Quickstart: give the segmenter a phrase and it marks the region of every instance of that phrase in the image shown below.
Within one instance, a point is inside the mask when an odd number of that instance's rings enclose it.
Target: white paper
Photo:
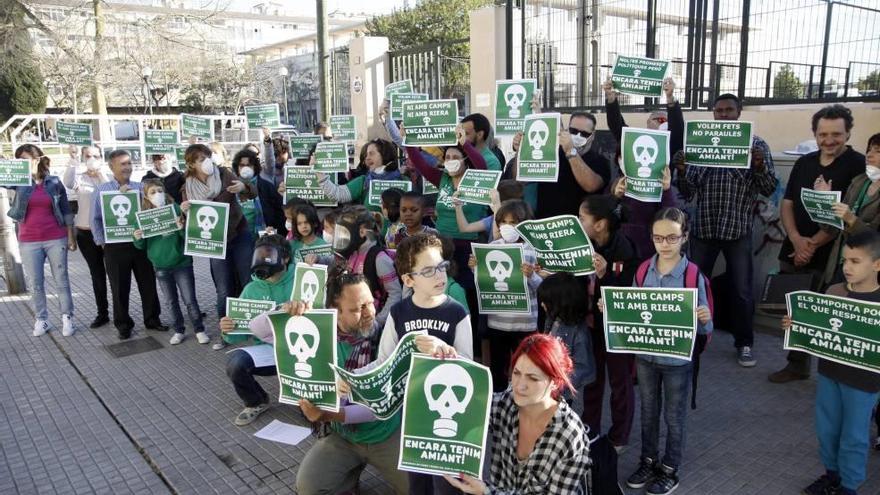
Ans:
[[[311,429],[290,424],[285,423],[276,419],[253,435],[259,438],[291,445],[296,445],[308,437],[311,433]]]
[[[227,353],[239,351],[247,352],[253,359],[255,367],[275,366],[276,365],[274,353],[274,347],[271,345],[254,345],[256,346],[241,347],[228,352]]]

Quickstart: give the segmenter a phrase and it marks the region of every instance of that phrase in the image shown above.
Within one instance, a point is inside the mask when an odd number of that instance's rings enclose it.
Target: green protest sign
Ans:
[[[457,476],[463,473],[481,479],[486,452],[486,443],[492,399],[492,378],[488,368],[465,359],[441,359],[419,354],[413,354],[405,390],[398,465],[399,470],[436,474],[448,474]]]
[[[614,353],[628,353],[691,359],[697,331],[697,288],[684,289],[623,287],[602,287],[602,295],[604,306],[604,329],[607,351]]]
[[[459,198],[464,202],[487,206],[491,206],[491,197],[490,192],[497,189],[501,177],[502,171],[497,171],[473,169],[467,169],[462,177],[457,190],[459,194]]]
[[[107,244],[116,243],[133,242],[133,233],[137,228],[136,214],[140,209],[140,196],[138,190],[131,190],[126,192],[112,191],[104,191],[100,192],[102,214],[103,219],[104,237]]]
[[[80,123],[56,121],[56,132],[59,144],[63,144],[81,146],[89,146],[93,144],[92,129],[91,125],[87,123]]]
[[[397,81],[386,85],[385,90],[385,99],[390,99],[393,94],[400,93],[413,93],[413,87],[411,79],[404,79],[406,80]]]
[[[32,176],[30,170],[30,161],[26,159],[0,159],[0,186],[4,187],[19,186],[30,186],[32,183]]]
[[[188,142],[191,137],[195,137],[200,141],[213,141],[214,137],[213,122],[211,118],[187,114],[180,114],[180,128],[181,132],[180,141],[184,142]]]
[[[751,159],[752,129],[752,122],[733,121],[696,120],[686,122],[684,142],[685,161],[689,165],[695,166],[740,168],[749,169]]]
[[[339,399],[333,367],[337,361],[337,310],[317,309],[306,312],[301,316],[292,316],[287,313],[272,313],[268,316],[274,331],[274,347],[279,383],[279,403],[298,405],[300,399],[306,399],[320,409],[337,413],[339,409]]]
[[[453,145],[457,144],[456,133],[456,128],[458,121],[458,101],[453,99],[433,100],[410,102],[402,103],[403,111],[402,120],[406,133],[403,140],[404,146],[436,146]]]
[[[257,316],[266,312],[273,311],[276,306],[275,301],[241,299],[237,298],[227,297],[226,302],[226,316],[233,320],[235,326],[233,331],[225,333],[225,335],[252,335],[249,325],[252,320]]]
[[[293,197],[298,197],[307,200],[312,201],[315,206],[329,206],[333,207],[337,206],[336,200],[328,197],[321,186],[318,179],[317,174],[306,167],[298,166],[284,166],[285,188],[284,200],[285,204]],[[332,183],[336,183],[336,174],[329,174],[329,179]]]
[[[167,154],[174,153],[178,144],[178,132],[174,130],[145,129],[144,134],[145,154]]]
[[[661,179],[669,161],[669,132],[629,127],[623,127],[621,148],[626,184],[625,196],[646,202],[660,202],[663,191]]]
[[[880,373],[880,335],[877,330],[880,325],[880,303],[875,303],[805,291],[796,291],[786,295],[787,308],[793,324],[785,333],[784,349],[804,351],[814,356],[845,365],[869,371]]]
[[[312,307],[317,308],[325,308],[326,291],[325,288],[327,280],[327,267],[323,265],[309,265],[305,263],[296,263],[295,272],[291,297],[291,301],[302,301],[312,303]]]
[[[517,80],[496,80],[495,101],[495,136],[513,135],[522,131],[525,117],[532,113],[531,104],[537,85],[536,79],[521,79]]]
[[[293,261],[297,263],[303,262],[308,255],[313,254],[320,258],[320,257],[333,255],[333,250],[331,245],[327,244],[322,244],[317,246],[305,246],[299,249],[294,255]]]
[[[429,99],[429,95],[424,93],[395,93],[390,97],[389,106],[389,111],[391,119],[397,121],[401,121],[403,118],[403,103],[414,101],[426,101]]]
[[[841,198],[841,191],[817,191],[810,189],[802,188],[800,194],[800,198],[803,205],[811,220],[815,222],[834,226],[839,229],[843,229],[843,223],[842,219],[836,216],[832,209],[833,205],[840,202]]]
[[[619,92],[627,94],[660,97],[663,93],[663,80],[666,76],[670,62],[653,59],[618,55],[612,71],[611,78],[613,88]]]
[[[409,370],[411,356],[418,351],[415,342],[415,337],[419,335],[425,335],[428,331],[414,331],[406,334],[400,339],[393,353],[382,363],[366,373],[357,374],[337,366],[332,366],[339,377],[350,385],[350,401],[364,406],[370,409],[379,420],[386,420],[393,416],[402,406],[406,380]]]
[[[329,173],[344,172],[348,172],[348,152],[346,143],[342,142],[322,142],[317,143],[312,170],[316,172]]]
[[[357,134],[356,117],[353,115],[335,115],[330,117],[329,124],[333,133],[334,139],[338,141],[351,143],[357,140]]]
[[[179,168],[184,169],[185,167],[185,154],[187,147],[186,145],[179,145],[175,147],[175,158]]]
[[[408,192],[412,190],[412,182],[407,180],[384,180],[374,179],[370,181],[369,188],[367,205],[372,206],[381,207],[381,194],[388,189],[395,188]]]
[[[544,113],[528,115],[524,121],[524,133],[517,155],[518,165],[517,180],[528,182],[557,182],[559,169],[558,158],[560,114],[556,113]]]
[[[423,178],[422,179],[422,195],[439,194],[439,188],[429,181]]]
[[[312,134],[301,134],[299,135],[289,135],[288,138],[290,149],[290,158],[295,160],[298,159],[308,159],[312,148],[323,141],[323,136]]]
[[[478,296],[479,310],[481,314],[531,313],[531,300],[525,276],[522,272],[523,256],[523,248],[521,244],[506,245],[500,244],[474,244],[470,245],[477,264],[474,273]]]
[[[278,103],[247,106],[244,107],[248,129],[259,129],[265,127],[271,128],[276,127],[280,127],[280,112]]]
[[[185,227],[185,243],[184,254],[193,256],[222,259],[226,257],[227,232],[229,217],[229,207],[227,203],[191,200]]]
[[[515,227],[524,240],[530,244],[536,251],[539,265],[544,269],[553,272],[569,272],[578,275],[594,274],[593,256],[594,250],[578,218],[572,215],[563,215],[544,219],[523,221]]]
[[[178,216],[174,209],[174,205],[169,204],[165,206],[141,210],[136,213],[136,221],[143,238],[148,238],[162,235],[178,231],[180,228],[178,225]]]

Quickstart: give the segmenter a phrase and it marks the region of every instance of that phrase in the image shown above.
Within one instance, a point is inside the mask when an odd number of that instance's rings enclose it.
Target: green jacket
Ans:
[[[290,264],[287,269],[283,277],[278,281],[273,283],[266,280],[262,280],[252,275],[251,280],[244,288],[239,297],[243,299],[258,300],[267,300],[274,301],[277,305],[290,301],[292,293],[295,270],[295,265]],[[252,338],[259,343],[264,343],[259,339],[245,335],[223,335],[223,338],[227,343],[234,344],[246,341]]]
[[[147,257],[156,269],[173,269],[192,265],[192,258],[184,254],[184,229],[159,236],[134,240],[133,244],[136,248],[147,251]],[[175,203],[174,208],[175,213],[179,216],[181,212],[178,206]]]

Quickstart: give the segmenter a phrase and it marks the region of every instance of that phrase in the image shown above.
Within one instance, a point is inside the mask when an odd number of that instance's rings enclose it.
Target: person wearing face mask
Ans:
[[[373,179],[390,180],[406,180],[401,174],[397,162],[396,149],[391,142],[380,139],[374,139],[366,145],[365,163],[369,171],[364,175],[356,177],[341,185],[334,184],[326,174],[320,173],[316,174],[326,195],[340,203],[352,203],[363,204],[372,211],[381,211],[380,206],[366,205],[368,196],[370,183]]]
[[[86,146],[81,148],[81,160],[68,166],[61,181],[77,200],[78,208],[74,220],[77,244],[81,253],[87,264],[91,278],[97,313],[90,325],[92,329],[101,327],[109,322],[109,306],[107,288],[107,276],[104,257],[104,249],[95,243],[90,224],[95,192],[100,185],[110,180],[110,172],[103,163],[101,150],[96,146]]]
[[[275,231],[283,236],[287,234],[288,230],[285,225],[282,198],[274,184],[263,177],[260,159],[249,149],[245,148],[235,154],[232,163],[232,170],[245,182],[255,186],[257,190],[257,197],[251,200],[238,200],[248,224],[255,236],[267,227],[272,227]]]
[[[184,178],[183,173],[171,165],[167,155],[163,154],[155,154],[151,156],[152,167],[144,176],[144,180],[155,179],[161,181],[165,189],[166,193],[172,197],[175,203],[182,204],[182,190],[184,182]]]

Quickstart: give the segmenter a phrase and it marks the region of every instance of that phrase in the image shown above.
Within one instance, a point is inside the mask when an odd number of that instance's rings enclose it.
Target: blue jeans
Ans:
[[[815,421],[821,459],[827,470],[839,472],[842,486],[855,491],[865,480],[868,455],[871,417],[873,408],[877,400],[878,394],[865,392],[831,379],[819,373],[817,383],[817,392],[815,410]]]
[[[54,240],[31,242],[20,242],[20,248],[24,270],[31,277],[32,289],[32,300],[33,308],[36,318],[40,320],[46,320],[48,316],[45,288],[44,267],[45,260],[48,258],[58,294],[62,313],[73,317],[73,304],[68,273],[68,265],[67,260],[68,246],[67,237]]]
[[[180,307],[178,295],[183,298],[194,332],[204,332],[205,329],[196,297],[193,266],[189,266],[167,269],[156,268],[155,273],[164,299],[163,304],[171,313],[174,319],[172,325],[176,333],[184,333],[185,328],[183,315]]]
[[[723,254],[726,262],[726,272],[733,285],[732,289],[733,299],[730,303],[732,308],[736,308],[737,315],[730,330],[734,336],[734,343],[737,348],[745,346],[752,347],[754,342],[753,319],[754,310],[753,279],[752,235],[750,231],[739,239],[727,241],[723,240],[701,239],[694,236],[689,240],[690,252],[690,259],[697,264],[703,273],[710,277],[719,254]]]
[[[664,465],[677,470],[681,464],[685,439],[688,396],[691,382],[692,364],[677,366],[660,365],[642,360],[636,357],[639,391],[641,398],[641,438],[642,442],[641,457],[657,460],[659,451],[660,415],[662,406],[667,431],[665,451],[662,461]]]
[[[228,354],[226,372],[233,385],[237,395],[242,399],[246,407],[254,407],[270,401],[268,394],[255,379],[254,376],[277,376],[277,366],[270,366],[256,367],[253,358],[245,351],[237,349]]]
[[[216,309],[219,319],[225,316],[226,297],[238,297],[242,287],[250,281],[251,264],[254,248],[254,241],[253,234],[249,231],[244,231],[236,236],[227,246],[225,259],[210,259],[210,269],[216,288]]]

